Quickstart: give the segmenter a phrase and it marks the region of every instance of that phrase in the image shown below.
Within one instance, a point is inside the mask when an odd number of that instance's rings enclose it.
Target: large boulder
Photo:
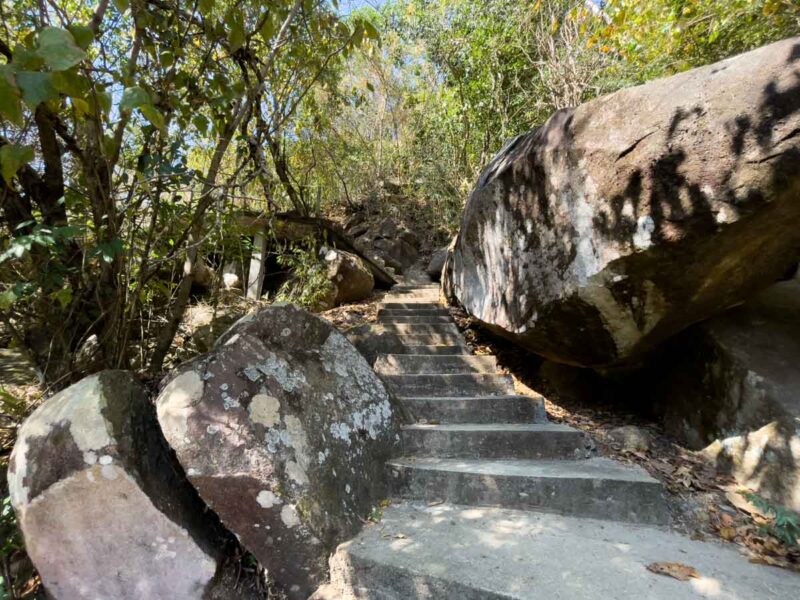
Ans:
[[[334,304],[338,306],[345,303],[358,301],[368,298],[371,294],[375,284],[374,277],[361,258],[351,253],[335,249],[323,248],[323,255],[328,267],[327,274],[328,279],[335,288],[335,295]]]
[[[466,310],[489,328],[546,357],[570,364],[602,368],[626,365],[691,324],[739,302],[778,279],[800,250],[800,38],[793,38],[718,63],[618,92],[554,114],[541,128],[510,141],[484,170],[466,205],[452,263],[454,294]]]
[[[420,243],[415,234],[394,219],[389,217],[379,222],[369,225],[359,222],[357,226],[349,229],[352,235],[358,234],[357,241],[360,246],[373,252],[387,265],[393,268],[396,272],[401,273],[416,262],[419,252]]]
[[[730,472],[742,483],[779,502],[800,510],[800,353],[800,281],[794,280],[774,285],[744,304],[688,329],[668,343],[656,361],[655,374],[644,378],[651,382],[657,408],[662,415],[668,432],[690,446],[698,449],[710,444],[705,452],[722,470]]]
[[[391,456],[398,440],[396,420],[386,389],[367,363],[349,342],[328,323],[292,305],[277,305],[243,318],[220,338],[213,352],[179,368],[167,380],[156,402],[159,422],[166,437],[202,499],[217,513],[223,522],[258,559],[293,598],[306,598],[326,577],[328,556],[337,544],[353,536],[372,509],[386,494],[384,486],[384,461]]]
[[[112,598],[122,600],[151,600],[155,598],[199,600],[211,592],[218,569],[219,553],[209,540],[220,531],[190,486],[176,475],[181,469],[173,464],[158,427],[153,408],[142,386],[126,371],[106,371],[84,379],[45,401],[22,425],[10,462],[8,480],[11,500],[25,538],[26,549],[51,597],[57,600]],[[240,597],[230,588],[223,595],[229,598]]]

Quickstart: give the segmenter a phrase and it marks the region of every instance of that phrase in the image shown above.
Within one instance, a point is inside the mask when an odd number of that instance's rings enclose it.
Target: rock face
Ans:
[[[401,273],[416,262],[419,251],[419,240],[412,232],[391,218],[387,218],[377,224],[372,225],[366,222],[364,217],[359,216],[349,219],[346,225],[348,234],[356,238],[360,246],[373,252],[386,264],[397,272]]]
[[[199,600],[211,591],[217,570],[217,556],[206,535],[216,531],[191,487],[177,479],[145,391],[127,371],[106,371],[86,378],[49,399],[23,423],[10,461],[8,481],[12,504],[17,514],[29,554],[51,596],[58,600],[113,598],[123,600],[150,600],[157,598]],[[239,597],[230,588],[226,597]]]
[[[744,304],[688,329],[669,343],[657,361],[662,366],[659,375],[649,378],[656,390],[657,406],[664,418],[668,431],[695,449],[711,444],[705,451],[721,469],[732,472],[741,483],[759,489],[762,494],[800,511],[800,369],[800,281],[794,280],[774,285]]]
[[[444,247],[435,251],[426,269],[426,272],[433,281],[440,281],[443,269],[448,253],[448,248]]]
[[[687,326],[739,302],[778,279],[800,252],[800,82],[800,38],[793,38],[714,64],[616,93],[554,114],[541,128],[512,140],[489,164],[467,202],[452,260],[452,291],[467,311],[493,330],[552,360],[583,366],[612,367],[631,362]]]
[[[372,292],[375,283],[373,275],[361,259],[353,254],[344,251],[333,249],[323,249],[323,255],[328,267],[327,277],[335,288],[335,295],[334,304],[338,306],[345,303],[358,301],[368,298]]]
[[[326,577],[328,555],[337,544],[352,536],[378,501],[385,497],[383,468],[398,439],[395,416],[385,387],[355,348],[328,323],[291,305],[275,305],[259,313],[246,316],[221,337],[213,352],[179,368],[169,378],[157,400],[157,411],[162,430],[200,496],[293,598],[306,598]]]

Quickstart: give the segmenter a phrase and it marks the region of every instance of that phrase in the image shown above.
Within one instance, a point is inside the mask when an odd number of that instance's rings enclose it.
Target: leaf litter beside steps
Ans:
[[[771,533],[775,520],[773,514],[766,514],[745,497],[748,491],[742,488],[729,476],[720,474],[698,453],[684,447],[665,434],[661,425],[642,416],[600,403],[586,403],[549,394],[544,399],[547,415],[553,422],[567,424],[591,435],[600,454],[628,464],[638,465],[664,484],[674,528],[696,540],[716,540],[737,545],[751,562],[779,567],[800,572],[800,545],[789,546]],[[526,352],[481,330],[463,310],[451,307],[451,313],[473,353],[495,355],[502,370],[514,376],[518,392],[527,395],[539,395],[537,390],[543,390],[537,362]],[[650,441],[647,449],[626,450],[610,433],[613,429],[632,424],[647,433]]]

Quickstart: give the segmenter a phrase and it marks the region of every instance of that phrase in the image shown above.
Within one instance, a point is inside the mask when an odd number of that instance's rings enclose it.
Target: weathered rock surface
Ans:
[[[367,248],[376,253],[381,260],[400,274],[416,262],[419,251],[419,240],[411,231],[391,218],[387,218],[375,225],[365,223],[363,218],[354,218],[347,230],[350,235],[354,236],[361,247]]]
[[[218,533],[192,488],[177,478],[145,390],[125,371],[106,371],[86,378],[49,399],[23,423],[11,458],[8,477],[11,499],[25,538],[27,550],[51,596],[58,600],[98,599],[145,600],[160,598],[201,600],[212,589],[219,556],[209,541],[211,533]],[[226,597],[240,597],[230,588]]]
[[[444,247],[435,251],[430,260],[426,269],[427,275],[434,281],[440,281],[443,269],[448,253],[448,248]]]
[[[373,275],[361,259],[353,254],[340,250],[326,248],[323,255],[328,267],[327,277],[335,289],[335,305],[362,300],[369,297],[372,292],[375,283]]]
[[[452,260],[452,291],[463,306],[486,326],[551,359],[580,366],[612,367],[633,361],[682,329],[741,301],[776,280],[799,255],[800,236],[800,38],[793,38],[714,64],[619,92],[554,114],[541,128],[512,140],[489,164],[467,202]]]
[[[706,451],[722,469],[731,471],[740,482],[760,490],[765,495],[800,510],[800,335],[800,280],[780,282],[762,292],[746,303],[690,328],[669,343],[657,361],[658,376],[650,379],[654,384],[657,406],[663,417],[668,431],[695,449],[712,443]]]
[[[165,435],[200,495],[293,598],[305,598],[326,578],[328,553],[339,543],[352,536],[377,502],[384,498],[384,461],[391,455],[398,438],[393,410],[385,387],[355,348],[328,323],[291,305],[275,305],[259,313],[245,317],[222,336],[211,353],[185,365],[171,375],[156,402],[159,421]]]

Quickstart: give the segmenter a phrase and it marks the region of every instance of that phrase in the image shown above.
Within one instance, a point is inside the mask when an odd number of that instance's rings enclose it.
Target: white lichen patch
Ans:
[[[280,421],[280,401],[275,397],[265,394],[256,394],[252,399],[248,411],[251,421],[267,427],[272,427]]]
[[[245,370],[245,375],[253,381],[258,379],[253,377],[255,373],[260,373],[274,379],[286,392],[293,392],[306,384],[306,379],[304,373],[300,370],[293,369],[286,360],[279,357],[274,352],[269,352],[263,362],[255,365],[248,366]]]
[[[158,421],[169,443],[174,446],[179,443],[190,443],[188,436],[188,418],[192,413],[195,405],[202,397],[205,385],[203,379],[196,371],[190,370],[179,375],[170,382],[156,400]]]
[[[259,492],[256,498],[257,503],[262,507],[268,509],[274,506],[282,503],[282,500],[271,491],[269,490],[263,490]]]
[[[292,528],[300,524],[300,518],[298,513],[294,505],[286,504],[281,510],[281,519],[284,525],[289,528]]]
[[[27,476],[27,456],[32,438],[46,437],[56,425],[68,426],[70,435],[83,456],[85,462],[89,463],[99,450],[114,443],[110,433],[111,429],[102,412],[108,405],[98,374],[86,378],[48,399],[25,421],[19,432],[18,440],[11,458],[15,468],[13,474],[9,469],[8,478],[9,492],[14,506],[19,507],[29,503],[28,488],[22,484]]]

